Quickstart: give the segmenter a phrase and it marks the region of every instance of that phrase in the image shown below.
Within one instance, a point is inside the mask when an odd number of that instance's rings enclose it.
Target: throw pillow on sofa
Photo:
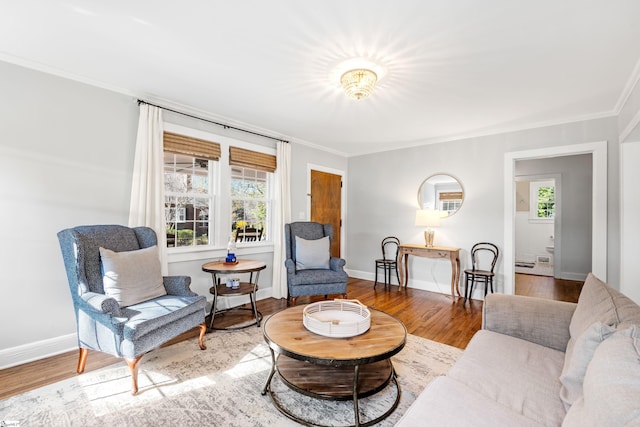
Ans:
[[[575,340],[572,351],[565,354],[565,360],[560,378],[562,385],[560,392],[560,397],[563,402],[567,411],[575,401],[582,396],[583,390],[583,381],[588,366],[596,350],[601,343],[615,331],[613,327],[606,325],[601,322],[595,322]]]
[[[574,347],[578,338],[597,321],[614,328],[621,324],[640,324],[640,308],[630,299],[618,291],[608,286],[590,272],[581,292],[569,326],[570,338],[567,344],[565,355],[565,364],[573,359]]]
[[[563,422],[562,427],[640,426],[640,331],[636,325],[628,329],[617,331],[598,346],[586,371],[583,386],[583,396],[572,405]]]

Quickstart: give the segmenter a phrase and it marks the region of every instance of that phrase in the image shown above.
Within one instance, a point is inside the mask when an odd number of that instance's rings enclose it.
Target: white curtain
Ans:
[[[275,175],[276,189],[276,202],[273,210],[274,224],[274,229],[272,234],[274,244],[272,294],[272,298],[286,298],[288,293],[287,289],[286,274],[284,263],[286,255],[286,251],[284,241],[284,224],[289,223],[291,219],[290,182],[290,178],[291,148],[289,143],[278,140],[277,147],[277,167]]]
[[[168,267],[166,251],[166,234],[164,212],[163,154],[163,132],[162,109],[145,104],[140,104],[140,113],[135,154],[132,183],[129,219],[129,227],[148,226],[156,232],[163,276],[168,274]]]

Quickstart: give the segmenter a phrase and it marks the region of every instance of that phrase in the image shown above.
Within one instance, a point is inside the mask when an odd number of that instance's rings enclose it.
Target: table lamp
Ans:
[[[424,232],[425,244],[426,247],[433,247],[434,237],[435,232],[432,228],[440,226],[440,211],[428,209],[423,210],[416,210],[415,225],[420,226],[427,227]]]

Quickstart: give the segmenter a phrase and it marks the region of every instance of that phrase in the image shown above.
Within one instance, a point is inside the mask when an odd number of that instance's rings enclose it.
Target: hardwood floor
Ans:
[[[353,299],[357,299],[367,306],[384,311],[399,318],[406,326],[408,333],[464,349],[475,332],[480,329],[482,318],[482,301],[473,300],[463,306],[461,298],[454,302],[450,296],[410,288],[400,293],[397,286],[392,286],[390,290],[384,290],[384,286],[379,284],[374,291],[372,281],[351,278],[348,285],[348,296]],[[76,350],[45,359],[6,369],[0,371],[0,399],[2,399],[75,376],[78,357]],[[539,276],[532,276],[516,274],[516,294],[527,295],[575,302],[581,288],[582,282],[565,281]],[[90,371],[116,363],[125,363],[121,360],[100,352],[90,351],[85,371]],[[258,302],[258,309],[265,315],[273,313],[286,307],[286,301],[269,298]],[[223,326],[240,321],[246,312],[241,311],[226,314],[220,318],[216,317],[216,325]],[[164,345],[170,345],[178,341],[197,336],[197,331],[193,330]],[[320,297],[308,298],[299,297],[298,305],[321,300]]]
[[[584,282],[578,281],[567,280],[544,276],[537,276],[525,274],[516,274],[515,287],[515,294],[551,299],[570,302],[577,302],[580,293]]]

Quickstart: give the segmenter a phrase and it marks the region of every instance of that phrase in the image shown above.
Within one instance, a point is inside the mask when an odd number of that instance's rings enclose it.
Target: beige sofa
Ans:
[[[474,336],[462,356],[446,375],[438,378],[429,384],[399,421],[398,426],[599,426],[640,426],[640,307],[621,293],[609,287],[594,276],[590,274],[585,283],[577,304],[527,297],[492,294],[487,297],[484,307],[483,329]]]

